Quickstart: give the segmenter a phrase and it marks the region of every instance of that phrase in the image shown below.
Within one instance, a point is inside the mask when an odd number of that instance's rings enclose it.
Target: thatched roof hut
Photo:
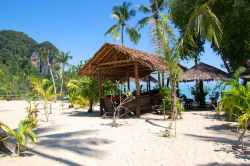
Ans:
[[[154,71],[159,71],[163,72],[167,70],[167,66],[164,60],[160,57],[152,54],[122,46],[115,44],[105,43],[95,54],[90,61],[86,63],[80,71],[78,75],[87,75],[91,76],[100,74],[101,75],[108,79],[115,80],[120,80],[124,79],[128,77],[135,77],[134,71],[135,63],[139,64],[138,65],[138,78],[142,78],[146,76],[150,73]]]
[[[195,81],[198,80],[209,81],[218,80],[222,80],[229,77],[229,74],[219,69],[204,63],[201,62],[194,66],[184,72],[183,79],[182,81],[185,82]]]
[[[97,76],[99,84],[99,89],[102,89],[102,84],[100,83],[104,80],[119,80],[123,81],[127,80],[128,84],[128,89],[130,89],[129,78],[134,78],[136,87],[136,114],[139,118],[140,114],[141,108],[145,102],[145,97],[140,103],[140,90],[139,79],[147,77],[151,73],[155,71],[165,72],[167,69],[167,65],[165,61],[160,57],[152,54],[122,46],[115,44],[105,43],[95,54],[90,61],[87,62],[80,71],[79,75]],[[107,102],[100,100],[100,110],[102,114],[102,108],[107,108]],[[104,98],[103,93],[99,90],[99,95],[100,99]],[[152,96],[147,96],[149,102],[146,104],[149,104],[151,100],[150,97]],[[148,77],[149,83],[150,85],[150,77]]]

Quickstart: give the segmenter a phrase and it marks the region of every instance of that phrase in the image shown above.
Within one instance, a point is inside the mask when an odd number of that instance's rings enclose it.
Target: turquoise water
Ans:
[[[195,87],[195,82],[189,82],[187,83],[179,83],[179,86],[180,94],[184,94],[188,98],[194,99],[194,97],[191,93],[191,88],[194,87]],[[206,96],[206,102],[208,102],[211,100],[209,99],[213,92],[218,91],[218,89],[215,89],[216,87],[220,82],[216,81],[212,81],[208,82],[204,81],[203,83],[204,87],[205,90],[205,87],[211,88],[210,89],[209,93]],[[146,91],[147,85],[145,82],[140,81],[140,85],[142,85],[142,91]],[[135,89],[135,85],[134,82],[131,81],[130,85],[131,91],[132,93]],[[156,83],[151,83],[151,91],[152,89],[156,89],[158,88],[158,84]],[[125,86],[126,88],[126,84],[124,84]],[[166,82],[165,83],[166,85]]]

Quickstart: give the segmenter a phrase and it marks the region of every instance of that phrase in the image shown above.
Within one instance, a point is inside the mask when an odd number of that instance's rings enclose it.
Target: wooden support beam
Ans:
[[[158,70],[158,81],[159,89],[161,89],[161,83],[160,72]]]
[[[148,81],[149,85],[149,92],[151,89],[151,74],[149,72],[149,81],[148,79],[149,83]]]
[[[130,81],[129,72],[127,70],[127,86],[129,92],[130,90]]]
[[[128,63],[133,61],[127,59],[126,60],[122,60],[110,62],[100,63],[99,62],[98,66],[104,66],[117,64]]]
[[[164,72],[162,72],[162,79],[161,77],[162,81],[162,86],[163,88],[165,84],[164,83]]]
[[[140,88],[139,84],[138,69],[138,64],[139,63],[135,62],[134,67],[135,77],[136,91],[136,113],[137,117],[140,117]]]
[[[100,108],[100,114],[103,115],[103,103],[102,99],[103,97],[102,93],[101,78],[100,69],[98,72],[98,86],[99,94]]]

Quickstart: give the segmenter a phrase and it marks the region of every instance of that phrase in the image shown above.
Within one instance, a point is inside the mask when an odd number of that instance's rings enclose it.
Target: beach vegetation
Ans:
[[[221,101],[219,105],[219,111],[223,111],[227,113],[231,118],[231,119],[235,119],[238,123],[238,128],[241,132],[235,145],[238,146],[242,145],[242,148],[244,143],[243,139],[248,127],[250,124],[250,85],[249,83],[245,85],[241,84],[240,81],[240,74],[245,71],[245,68],[241,67],[235,72],[234,77],[221,82],[225,85],[230,87],[225,89],[222,93],[223,93]]]

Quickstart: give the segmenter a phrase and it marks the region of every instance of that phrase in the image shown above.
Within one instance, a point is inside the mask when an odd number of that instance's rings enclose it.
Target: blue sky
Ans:
[[[77,64],[81,60],[86,60],[92,57],[97,50],[106,42],[119,43],[119,41],[115,41],[109,36],[103,36],[106,30],[116,22],[110,18],[113,5],[120,5],[124,0],[1,0],[0,21],[0,30],[14,30],[23,32],[39,42],[48,41],[52,42],[56,47],[62,51],[70,51],[73,58],[70,63],[73,64]],[[150,41],[148,32],[149,28],[147,27],[141,31],[142,38],[137,45],[132,44],[125,35],[125,45],[134,48],[153,53],[154,50]],[[201,61],[219,68],[222,63],[220,57],[213,52],[209,43],[206,43],[205,48],[205,52],[202,57]],[[141,4],[148,4],[148,0],[131,0],[135,9]],[[134,26],[139,19],[143,17],[139,12],[129,23]],[[182,64],[188,67],[192,66],[194,62],[187,63],[182,61]]]

